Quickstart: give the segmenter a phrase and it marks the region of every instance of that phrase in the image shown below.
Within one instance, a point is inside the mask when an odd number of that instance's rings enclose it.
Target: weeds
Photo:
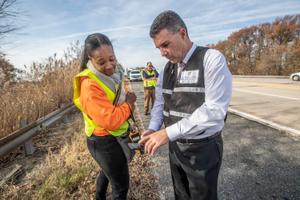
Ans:
[[[79,71],[80,53],[81,51],[77,42],[77,44],[71,46],[65,53],[64,58],[57,58],[56,55],[48,58],[44,64],[35,63],[27,70],[27,74],[23,74],[23,77],[21,81],[14,83],[6,84],[0,91],[0,138],[5,136],[20,128],[21,121],[25,121],[27,124],[33,122],[51,112],[59,108],[63,104],[71,102],[73,91],[73,76]]]
[[[0,188],[0,199],[42,199],[46,200],[53,199],[94,199],[96,182],[95,184],[96,178],[100,169],[98,165],[91,156],[87,148],[85,135],[82,130],[78,132],[74,131],[74,134],[70,142],[63,147],[58,154],[49,153],[46,158],[44,163],[39,166],[28,175],[25,182],[19,185],[6,185]],[[150,167],[153,165],[148,156],[140,155],[136,155],[130,166],[130,190],[128,196],[128,198],[132,200],[149,199],[159,199],[157,191],[157,182],[154,176],[150,172]],[[74,127],[79,126],[74,123]],[[108,194],[110,197],[111,189]]]

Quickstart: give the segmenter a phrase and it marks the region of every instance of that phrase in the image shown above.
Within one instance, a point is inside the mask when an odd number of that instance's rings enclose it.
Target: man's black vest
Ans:
[[[197,47],[188,61],[186,66],[177,78],[177,64],[167,63],[164,70],[163,83],[162,87],[163,91],[164,103],[164,123],[166,127],[169,126],[190,115],[199,107],[203,104],[205,100],[204,81],[204,71],[203,64],[204,56],[208,48],[204,47]]]

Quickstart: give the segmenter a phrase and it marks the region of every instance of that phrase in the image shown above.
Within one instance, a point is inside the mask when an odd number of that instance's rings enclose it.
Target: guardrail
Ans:
[[[0,139],[0,157],[1,157],[7,154],[18,147],[19,146],[25,143],[30,140],[30,139],[36,135],[43,129],[47,127],[60,119],[65,115],[74,109],[76,107],[72,104],[70,104],[49,114],[26,126],[25,127],[18,130],[5,137]]]

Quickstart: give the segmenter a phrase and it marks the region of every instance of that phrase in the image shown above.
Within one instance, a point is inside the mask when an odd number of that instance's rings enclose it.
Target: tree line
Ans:
[[[229,68],[233,74],[244,75],[288,75],[291,73],[300,71],[300,14],[296,15],[289,15],[281,18],[277,18],[274,22],[251,26],[232,33],[226,40],[208,46],[219,50],[224,54],[227,59]]]
[[[16,8],[17,0],[0,0],[0,50],[2,47],[4,38],[8,36],[10,34],[17,31],[20,27],[17,26],[15,22],[16,22],[19,15],[18,9]],[[16,76],[17,73],[21,73],[21,70],[15,68],[9,61],[6,57],[4,53],[0,51],[0,89],[2,88],[4,84],[10,81],[15,80]]]

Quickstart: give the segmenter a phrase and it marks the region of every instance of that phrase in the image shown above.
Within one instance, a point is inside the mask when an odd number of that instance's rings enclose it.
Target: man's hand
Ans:
[[[146,136],[151,134],[155,132],[154,130],[149,129],[145,131],[141,134],[141,139],[142,139]]]
[[[142,138],[139,142],[140,145],[144,146],[144,152],[149,154],[152,155],[156,152],[159,147],[165,144],[169,141],[169,139],[167,135],[167,133],[165,129],[163,129],[156,132],[150,134],[143,137]]]

